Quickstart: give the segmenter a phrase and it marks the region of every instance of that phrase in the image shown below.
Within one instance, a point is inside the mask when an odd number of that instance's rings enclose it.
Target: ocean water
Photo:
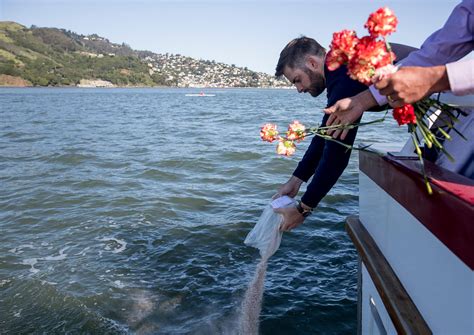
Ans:
[[[276,122],[283,128],[295,118],[306,124],[319,124],[326,97],[314,98],[289,90],[239,89],[205,90],[214,97],[189,97],[190,89],[114,89],[2,88],[0,95],[0,334],[46,333],[157,334],[236,334],[239,311],[245,291],[259,261],[258,251],[243,244],[245,237],[280,184],[288,179],[310,141],[302,141],[294,158],[282,158],[275,155],[275,146],[259,140],[259,127],[265,122]],[[280,248],[268,263],[260,322],[260,334],[354,334],[356,330],[356,290],[357,254],[344,229],[344,218],[358,212],[358,153],[353,153],[349,167],[312,216],[299,228],[284,234]],[[388,118],[384,123],[359,130],[357,142],[401,145],[407,137],[407,132]],[[364,118],[368,121],[381,115],[375,113]]]

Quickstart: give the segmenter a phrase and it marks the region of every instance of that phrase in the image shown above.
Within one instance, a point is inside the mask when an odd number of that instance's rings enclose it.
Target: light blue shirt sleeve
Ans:
[[[474,94],[474,59],[470,59],[468,60],[460,61],[446,64],[447,73],[451,91],[454,95],[458,95],[462,96],[472,94]]]

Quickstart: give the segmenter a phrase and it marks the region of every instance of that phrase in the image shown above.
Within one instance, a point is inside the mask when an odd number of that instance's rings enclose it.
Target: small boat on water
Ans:
[[[425,187],[423,175],[418,161],[411,150],[394,153],[379,154],[360,151],[359,162],[359,216],[350,216],[346,222],[346,229],[355,246],[359,256],[358,283],[358,334],[474,334],[474,181],[426,161],[425,168],[433,189],[433,194],[429,195]]]
[[[201,93],[193,93],[185,94],[185,96],[194,97],[212,97],[216,95],[214,94],[207,94],[203,92],[199,92]]]

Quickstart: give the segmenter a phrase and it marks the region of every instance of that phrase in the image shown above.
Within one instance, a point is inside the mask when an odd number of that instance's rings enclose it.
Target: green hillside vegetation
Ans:
[[[53,86],[76,85],[82,78],[93,79],[98,78],[109,81],[116,85],[153,85],[154,83],[151,77],[147,74],[148,67],[129,51],[129,56],[113,56],[93,57],[86,53],[95,54],[95,50],[81,42],[80,36],[67,31],[54,28],[35,28],[29,29],[16,23],[0,22],[0,73],[21,77],[38,86]],[[120,71],[124,69],[129,71]]]
[[[98,79],[108,81],[117,86],[178,86],[183,87],[195,85],[227,86],[276,86],[288,85],[268,75],[251,71],[245,68],[235,71],[236,67],[210,61],[197,60],[179,55],[157,54],[147,51],[135,51],[125,44],[115,44],[95,34],[86,36],[62,29],[50,28],[26,27],[14,22],[0,22],[0,74],[21,77],[36,86],[77,86],[81,79]],[[220,75],[235,78],[222,82]]]

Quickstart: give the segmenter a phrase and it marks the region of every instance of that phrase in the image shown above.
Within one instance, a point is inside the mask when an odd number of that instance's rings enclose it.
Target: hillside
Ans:
[[[276,79],[271,75],[208,60],[199,60],[177,54],[158,54],[148,51],[133,50],[125,43],[117,44],[97,35],[82,35],[62,29],[50,28],[26,27],[14,22],[0,21],[0,85],[23,86],[144,86],[195,87],[286,87],[291,85],[285,80]]]

